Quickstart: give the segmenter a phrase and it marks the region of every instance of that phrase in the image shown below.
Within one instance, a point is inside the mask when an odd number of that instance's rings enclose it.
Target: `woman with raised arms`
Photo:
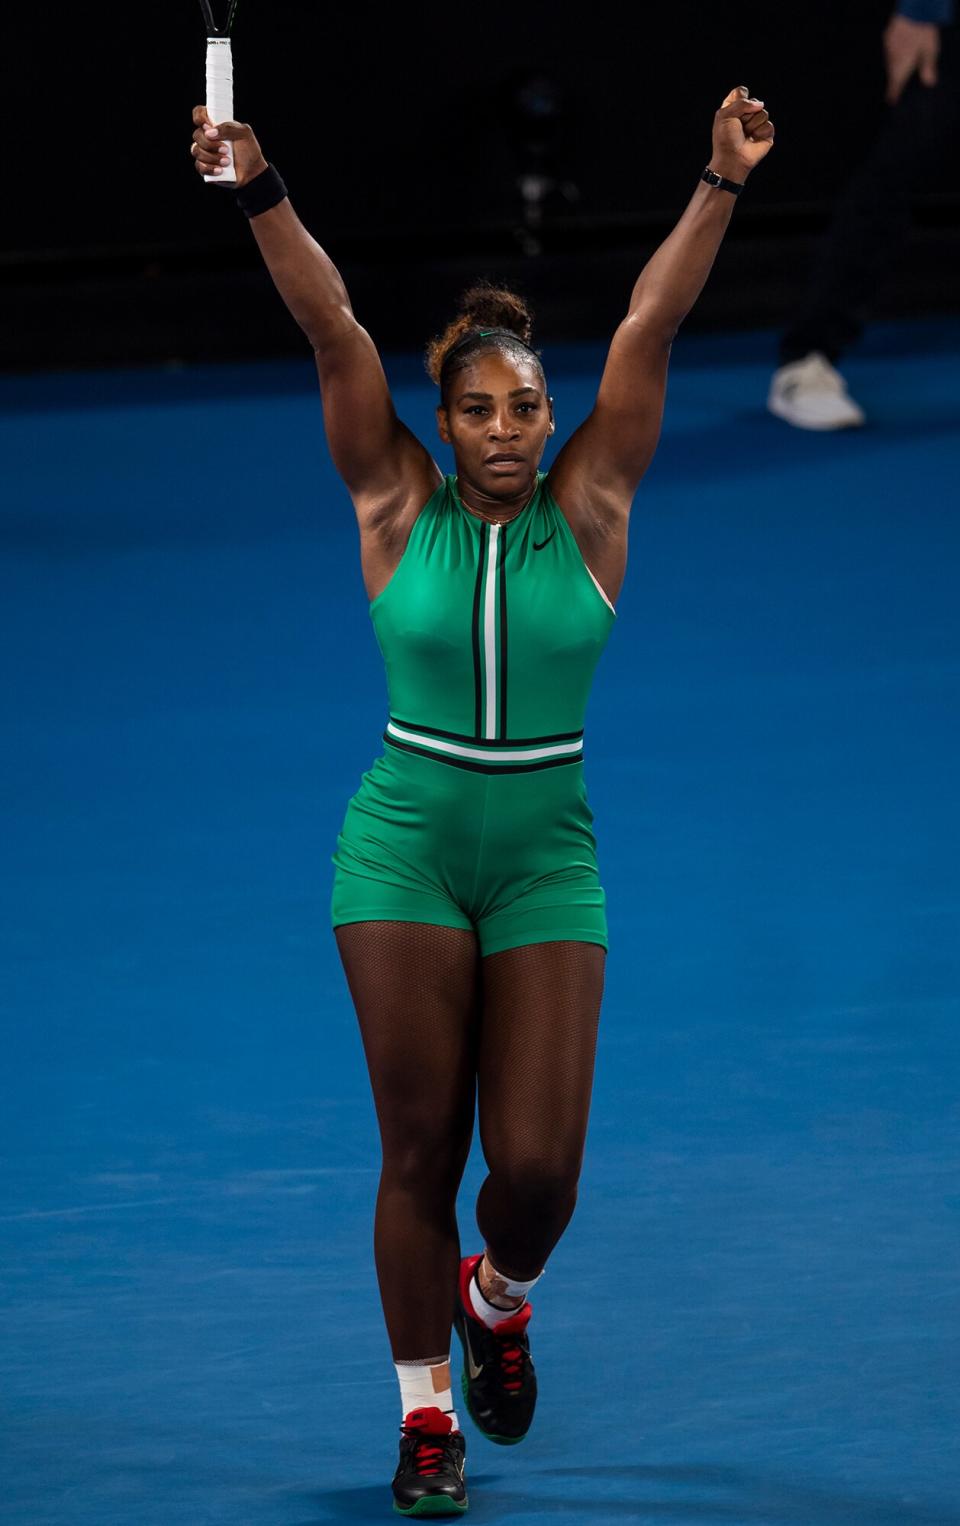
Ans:
[[[275,284],[315,352],[328,445],[357,512],[363,577],[388,679],[389,713],[382,751],[348,804],[334,859],[332,924],[359,1021],[378,1119],[383,1157],[375,1220],[375,1265],[401,1393],[400,1459],[393,1481],[394,1507],[408,1516],[466,1511],[465,1441],[454,1405],[450,1368],[451,1328],[463,1344],[463,1403],[473,1423],[493,1442],[517,1444],[531,1425],[537,1392],[529,1339],[530,1293],[573,1213],[585,1142],[607,942],[605,907],[583,777],[583,721],[593,673],[612,626],[625,569],[630,506],[658,441],[672,339],[705,283],[743,183],[773,145],[774,129],[763,104],[738,86],[714,114],[710,160],[676,226],[642,270],[612,341],[593,409],[560,449],[547,475],[538,466],[557,423],[526,306],[514,293],[481,283],[465,294],[459,315],[427,349],[428,370],[439,388],[438,435],[452,450],[455,472],[447,475],[396,415],[377,349],[355,317],[340,273],[301,223],[249,125],[210,122],[205,107],[195,108],[192,151],[198,173],[217,174],[232,144],[240,202]],[[481,1248],[461,1259],[455,1205],[477,1113],[487,1173],[476,1206]],[[594,1282],[569,1291],[579,1307],[598,1295]],[[585,1395],[571,1392],[566,1399],[574,1416]]]

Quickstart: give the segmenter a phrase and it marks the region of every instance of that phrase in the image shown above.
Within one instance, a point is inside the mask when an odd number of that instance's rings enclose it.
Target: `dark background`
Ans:
[[[510,280],[529,296],[552,339],[603,334],[624,310],[637,270],[680,213],[709,154],[712,114],[729,88],[741,82],[765,100],[778,129],[777,148],[752,178],[691,328],[778,323],[788,314],[836,195],[875,136],[884,110],[881,32],[893,6],[871,0],[751,7],[681,3],[619,7],[591,4],[569,21],[549,6],[334,7],[241,0],[234,35],[236,113],[252,125],[286,179],[297,211],[341,267],[360,317],[386,347],[416,346],[447,319],[458,290],[479,273]],[[197,361],[302,351],[303,340],[270,288],[230,192],[203,185],[189,161],[190,107],[204,95],[204,30],[198,5],[179,0],[125,14],[90,7],[55,16],[35,11],[8,23],[6,103],[15,153],[7,165],[0,324],[0,365],[9,370],[146,360]],[[960,218],[952,145],[944,145],[917,195],[915,233],[874,300],[878,315],[935,311],[954,305]],[[561,109],[543,137],[516,109],[518,87],[534,73],[550,79]],[[538,230],[526,224],[518,177],[539,164],[556,182]]]

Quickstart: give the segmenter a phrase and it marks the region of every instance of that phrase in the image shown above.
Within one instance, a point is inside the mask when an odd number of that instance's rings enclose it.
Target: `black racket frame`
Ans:
[[[200,3],[207,29],[207,35],[213,37],[229,37],[232,32],[233,23],[237,7],[238,0],[231,0],[228,10],[227,18],[223,27],[218,27],[214,19],[211,0],[200,0]]]

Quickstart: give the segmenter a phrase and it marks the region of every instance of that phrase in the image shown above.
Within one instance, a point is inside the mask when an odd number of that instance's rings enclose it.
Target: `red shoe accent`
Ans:
[[[527,1301],[492,1328],[497,1336],[519,1335],[524,1332],[532,1316],[532,1305]]]
[[[459,1295],[464,1312],[480,1325],[485,1325],[474,1309],[470,1298],[469,1287],[476,1267],[482,1261],[484,1252],[480,1254],[465,1258],[461,1261],[459,1278]],[[493,1327],[496,1334],[521,1334],[532,1316],[532,1306],[527,1299],[516,1311],[504,1311],[505,1318]]]
[[[519,1347],[505,1344],[499,1353],[503,1374],[503,1387],[509,1391],[518,1391],[522,1386],[522,1363],[523,1353]],[[525,1302],[517,1311],[496,1325],[493,1332],[499,1338],[521,1335],[525,1331],[533,1312],[529,1302]]]
[[[473,1308],[469,1293],[469,1285],[477,1266],[483,1258],[483,1253],[462,1259],[460,1264],[459,1283],[459,1296],[464,1313],[477,1323],[483,1325]]]
[[[413,1410],[404,1417],[402,1428],[405,1433],[421,1433],[427,1435],[445,1435],[452,1432],[453,1426],[449,1415],[434,1406]]]
[[[444,1457],[442,1439],[452,1432],[452,1423],[449,1416],[434,1406],[414,1410],[406,1415],[401,1429],[404,1435],[420,1436],[413,1450],[412,1463],[419,1476],[435,1476],[441,1471]]]

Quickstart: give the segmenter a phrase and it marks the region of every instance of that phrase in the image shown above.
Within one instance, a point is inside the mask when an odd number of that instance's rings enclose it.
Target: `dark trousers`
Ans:
[[[914,76],[895,105],[885,108],[881,129],[869,153],[841,194],[799,309],[780,342],[780,364],[786,364],[816,350],[833,362],[860,336],[874,306],[876,290],[888,272],[911,227],[913,197],[924,190],[955,190],[957,181],[960,74],[955,26],[942,29],[942,52],[937,86],[926,87]]]

